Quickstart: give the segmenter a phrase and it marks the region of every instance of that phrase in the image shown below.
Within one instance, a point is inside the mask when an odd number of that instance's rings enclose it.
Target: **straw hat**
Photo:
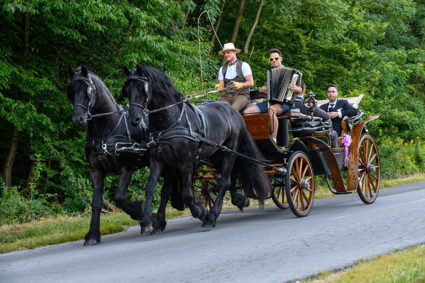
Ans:
[[[238,53],[242,50],[235,48],[235,47],[233,43],[226,43],[225,45],[224,43],[223,50],[219,51],[218,54],[223,55],[225,51],[236,51],[234,52]]]

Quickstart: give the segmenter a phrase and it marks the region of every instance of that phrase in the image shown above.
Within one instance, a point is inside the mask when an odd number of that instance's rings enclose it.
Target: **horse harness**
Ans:
[[[146,145],[148,150],[154,147],[159,146],[162,144],[169,144],[167,140],[175,138],[185,138],[199,143],[196,157],[195,158],[195,169],[197,167],[200,161],[200,155],[203,143],[217,148],[222,151],[231,153],[243,158],[266,166],[280,172],[286,171],[285,169],[276,167],[269,164],[240,153],[225,146],[216,143],[207,138],[207,120],[201,110],[189,100],[185,99],[178,102],[158,109],[151,110],[147,109],[151,99],[151,94],[148,81],[146,77],[136,76],[132,75],[126,80],[136,80],[143,83],[147,98],[143,105],[130,102],[130,107],[135,106],[141,108],[144,115],[147,116],[153,113],[159,112],[177,105],[182,104],[182,110],[176,122],[166,129],[161,131],[154,131],[147,129],[147,136]],[[201,127],[199,134],[193,130],[189,119],[188,119],[186,107],[190,107],[195,113]],[[185,116],[188,126],[187,128],[181,125],[183,116]],[[161,151],[161,147],[159,147],[157,151]]]
[[[87,96],[89,100],[88,105],[86,106],[80,103],[75,103],[73,107],[78,106],[86,110],[87,110],[86,119],[88,121],[94,118],[102,117],[117,113],[121,113],[120,118],[108,136],[100,139],[94,138],[87,135],[86,140],[86,147],[95,150],[99,160],[102,160],[104,154],[117,156],[128,147],[132,148],[131,152],[140,152],[144,153],[146,151],[144,146],[140,147],[141,146],[131,139],[131,135],[129,130],[127,118],[128,107],[124,107],[118,104],[119,109],[118,111],[114,111],[96,114],[90,114],[96,102],[96,87],[90,77],[84,77],[78,75],[72,80],[81,81],[87,84]],[[119,135],[114,135],[122,122],[124,120],[127,136]],[[143,134],[143,130],[140,128],[141,134]]]

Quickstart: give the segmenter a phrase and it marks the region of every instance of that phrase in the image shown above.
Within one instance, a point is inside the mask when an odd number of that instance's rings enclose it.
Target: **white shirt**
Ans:
[[[236,64],[232,64],[234,65],[228,66],[225,78],[230,80],[235,78],[237,76],[236,69]],[[249,75],[252,75],[252,72],[250,67],[248,63],[244,62],[243,62],[241,68],[242,66],[242,75],[245,77]],[[225,80],[223,79],[222,66],[219,70],[218,76],[218,80]]]

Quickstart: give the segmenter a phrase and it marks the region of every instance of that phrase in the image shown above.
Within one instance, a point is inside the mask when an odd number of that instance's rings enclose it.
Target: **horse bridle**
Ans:
[[[130,101],[130,107],[133,106],[135,106],[141,108],[144,115],[147,116],[148,116],[150,112],[148,109],[152,96],[149,85],[149,82],[147,81],[147,77],[145,77],[132,75],[127,78],[128,82],[130,80],[135,80],[143,83],[146,95],[147,95],[147,99],[145,101],[143,105],[133,102]]]
[[[91,120],[92,116],[93,115],[89,112],[94,106],[96,98],[96,88],[91,79],[92,78],[81,77],[83,76],[79,76],[75,78],[74,77],[73,81],[82,81],[87,84],[87,89],[86,93],[89,100],[87,106],[84,105],[80,103],[75,103],[73,107],[78,106],[86,110],[87,110],[86,119],[87,120]]]

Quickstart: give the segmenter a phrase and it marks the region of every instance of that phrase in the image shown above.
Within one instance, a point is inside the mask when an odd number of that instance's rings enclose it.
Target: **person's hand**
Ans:
[[[330,119],[332,119],[338,117],[338,112],[329,112]]]
[[[298,93],[301,93],[302,92],[302,88],[294,84],[292,84],[289,89],[290,89],[290,91]]]
[[[259,90],[259,92],[263,94],[267,94],[267,86],[262,86]]]
[[[238,90],[242,88],[243,88],[243,84],[240,82],[238,82],[232,81],[234,88]]]
[[[217,84],[214,86],[214,90],[217,90],[215,91],[222,89],[222,85],[221,84]]]

